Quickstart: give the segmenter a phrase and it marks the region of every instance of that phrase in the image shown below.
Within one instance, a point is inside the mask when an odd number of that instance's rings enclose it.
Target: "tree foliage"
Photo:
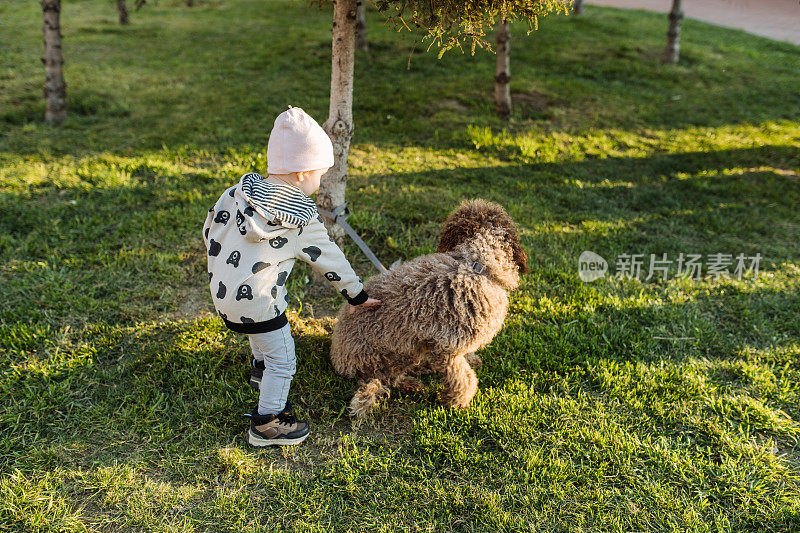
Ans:
[[[465,45],[469,45],[471,54],[475,53],[476,48],[485,48],[491,50],[491,42],[485,38],[488,32],[491,34],[498,19],[506,19],[509,23],[517,21],[527,22],[530,32],[538,28],[538,18],[551,13],[568,13],[573,0],[377,0],[376,5],[383,15],[400,29],[412,30],[411,26],[428,31],[422,40],[431,39],[428,49],[435,44],[440,48],[439,57],[452,48],[457,47],[463,52]]]

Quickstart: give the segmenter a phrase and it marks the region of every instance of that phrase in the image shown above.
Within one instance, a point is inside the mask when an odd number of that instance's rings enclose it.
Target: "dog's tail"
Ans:
[[[363,381],[359,381],[359,388],[351,400],[349,410],[351,416],[359,417],[363,416],[373,409],[380,401],[389,397],[390,393],[389,389],[376,377],[367,382]]]

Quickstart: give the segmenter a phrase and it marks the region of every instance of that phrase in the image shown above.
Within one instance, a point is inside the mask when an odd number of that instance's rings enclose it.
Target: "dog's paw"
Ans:
[[[351,416],[361,417],[368,413],[380,402],[390,397],[390,390],[382,384],[379,379],[373,379],[368,382],[361,382],[358,390],[357,390],[350,403],[349,410]]]
[[[454,409],[463,410],[468,409],[471,403],[471,397],[467,399],[463,397],[452,397],[445,395],[442,398],[442,403]]]
[[[417,379],[409,376],[404,376],[395,383],[395,387],[401,391],[406,394],[419,394],[423,393],[426,389],[424,385]]]

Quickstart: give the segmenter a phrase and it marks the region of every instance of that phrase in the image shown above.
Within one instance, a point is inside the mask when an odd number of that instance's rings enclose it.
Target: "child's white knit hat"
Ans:
[[[268,173],[273,174],[287,174],[293,172],[307,171],[331,167],[334,163],[333,147],[330,139],[322,127],[309,115],[300,108],[289,106],[288,110],[280,114],[276,119],[268,141],[267,153]]]

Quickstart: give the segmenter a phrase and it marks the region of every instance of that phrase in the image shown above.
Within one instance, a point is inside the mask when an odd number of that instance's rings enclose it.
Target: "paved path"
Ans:
[[[741,29],[751,33],[779,40],[800,44],[800,0],[683,0],[683,10],[686,17],[700,20],[723,26]],[[595,5],[635,9],[642,9],[650,11],[668,12],[672,4],[671,0],[586,0],[587,3]]]

